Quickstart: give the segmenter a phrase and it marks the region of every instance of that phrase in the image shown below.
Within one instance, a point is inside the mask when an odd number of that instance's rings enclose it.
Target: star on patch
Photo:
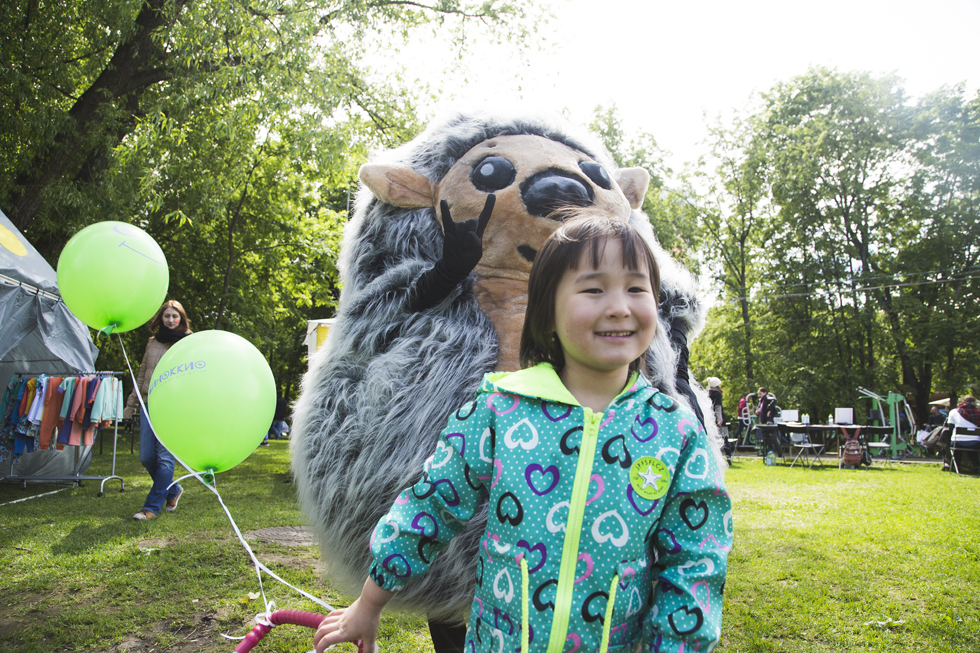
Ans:
[[[648,465],[646,472],[640,472],[639,475],[643,480],[643,489],[651,487],[656,491],[660,491],[657,482],[664,476],[655,473],[652,469],[652,465]]]

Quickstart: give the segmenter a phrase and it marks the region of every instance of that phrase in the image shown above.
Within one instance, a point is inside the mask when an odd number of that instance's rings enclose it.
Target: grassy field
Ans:
[[[920,464],[856,471],[828,467],[809,470],[764,466],[759,458],[737,459],[727,477],[735,508],[736,535],[727,580],[721,652],[977,652],[980,645],[980,480],[941,473],[937,464]],[[108,482],[106,496],[97,497],[98,482],[15,504],[11,501],[57,489],[50,486],[0,484],[0,651],[68,651],[230,651],[236,646],[219,635],[245,636],[262,607],[256,577],[247,555],[213,495],[191,481],[177,511],[143,523],[130,518],[141,506],[150,481],[126,442],[117,458],[117,472],[125,478],[126,490],[120,494],[118,481]],[[274,441],[234,469],[218,476],[218,488],[242,531],[302,524],[289,472],[287,443]],[[318,553],[314,546],[288,546],[249,539],[259,559],[291,583],[339,606],[347,600],[324,586],[317,569]],[[383,652],[432,651],[423,618],[392,614],[382,624]],[[254,651],[307,651],[311,645],[310,630],[285,625],[271,632]],[[266,593],[281,608],[318,609],[293,591],[266,577]],[[108,474],[109,452],[94,461],[89,474]]]

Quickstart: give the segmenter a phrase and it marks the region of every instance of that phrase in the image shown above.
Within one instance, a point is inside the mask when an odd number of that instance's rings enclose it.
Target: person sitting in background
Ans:
[[[262,444],[267,446],[269,438],[280,439],[289,433],[289,428],[285,420],[287,414],[288,406],[286,399],[277,393],[277,397],[276,406],[272,423],[268,432]]]
[[[948,418],[949,422],[958,427],[973,428],[980,428],[980,409],[977,408],[975,396],[967,395],[962,398],[960,403],[955,410],[950,411]]]
[[[950,411],[947,422],[955,428],[959,427],[971,429],[980,428],[980,411],[977,407],[975,397],[971,395],[965,395],[956,409]],[[976,470],[980,469],[980,435],[958,434],[954,430],[950,438],[950,443],[956,443],[958,449],[969,449]],[[949,458],[944,454],[944,462]],[[948,468],[944,463],[944,469]]]
[[[898,418],[900,430],[900,435],[907,436],[913,432],[913,427],[912,423],[909,418],[904,412],[900,412]]]

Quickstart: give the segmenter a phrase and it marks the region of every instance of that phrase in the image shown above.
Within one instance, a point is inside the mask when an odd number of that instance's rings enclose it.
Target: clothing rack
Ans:
[[[21,476],[13,473],[7,476],[0,477],[0,482],[22,482],[25,490],[29,481],[71,482],[73,487],[79,487],[82,480],[100,481],[99,497],[103,496],[106,482],[115,479],[120,481],[120,492],[124,491],[125,487],[124,478],[115,474],[119,418],[113,420],[113,449],[110,476],[91,476],[81,475],[80,470],[84,459],[80,446],[75,448],[75,466],[72,475],[60,476]],[[60,372],[46,376],[74,376],[78,377],[91,376],[110,376],[125,375],[124,371],[83,371],[67,374]],[[25,373],[15,373],[15,377],[35,377],[42,373]],[[96,437],[100,437],[106,428],[96,428]],[[92,444],[94,456],[94,439]],[[16,467],[12,464],[11,471]]]

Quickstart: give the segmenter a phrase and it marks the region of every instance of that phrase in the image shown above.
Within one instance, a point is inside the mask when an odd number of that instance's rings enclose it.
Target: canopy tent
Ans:
[[[308,348],[308,361],[312,361],[314,355],[323,345],[326,340],[329,330],[336,321],[336,318],[328,318],[326,319],[308,320],[307,334],[303,342]]]
[[[60,374],[69,375],[84,371],[93,371],[98,351],[91,339],[89,329],[68,310],[58,293],[56,272],[0,210],[0,330],[0,383],[3,391],[14,374]],[[25,454],[14,467],[10,458],[0,465],[0,476],[60,476],[84,472],[91,460],[91,447],[69,447],[59,451],[52,449]]]

